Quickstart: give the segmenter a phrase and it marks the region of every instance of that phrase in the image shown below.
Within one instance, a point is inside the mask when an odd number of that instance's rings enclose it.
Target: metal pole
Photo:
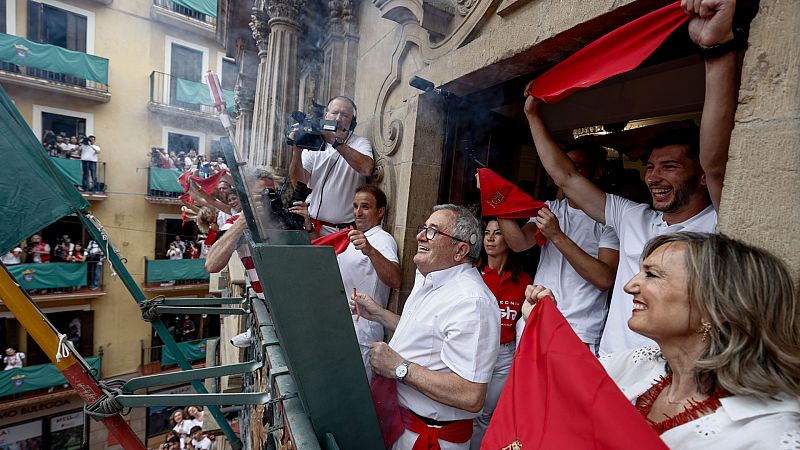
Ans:
[[[39,346],[48,356],[56,367],[61,371],[68,382],[87,405],[93,403],[104,395],[94,379],[90,376],[72,353],[58,361],[55,357],[58,351],[59,343],[59,337],[41,312],[8,272],[4,265],[0,263],[3,269],[0,273],[0,296],[6,306]],[[106,427],[109,433],[114,435],[125,450],[144,450],[145,446],[120,414],[100,420]]]

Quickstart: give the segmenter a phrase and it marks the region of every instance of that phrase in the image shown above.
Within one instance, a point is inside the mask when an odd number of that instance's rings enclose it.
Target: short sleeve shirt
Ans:
[[[475,383],[488,383],[491,378],[499,349],[500,327],[500,312],[495,297],[483,281],[477,269],[467,263],[431,273],[423,277],[418,271],[415,284],[405,304],[400,320],[389,345],[404,358],[430,370],[447,373],[455,373],[462,378]],[[422,416],[441,421],[448,421],[475,418],[477,414],[442,404],[426,396],[408,385],[397,383],[399,404]]]
[[[352,200],[356,189],[364,183],[366,178],[351,167],[341,154],[329,144],[321,151],[302,150],[302,166],[310,174],[308,186],[313,190],[306,201],[309,205],[309,213],[312,218],[335,224],[349,223],[353,221]],[[354,135],[347,141],[347,145],[363,155],[373,158],[371,144],[366,138]]]
[[[630,330],[627,325],[627,321],[631,317],[633,305],[632,296],[624,292],[624,285],[639,271],[640,257],[646,243],[651,239],[662,234],[689,231],[710,233],[714,231],[717,220],[717,213],[711,205],[696,215],[680,223],[669,225],[663,220],[663,212],[653,210],[648,204],[640,204],[615,195],[606,194],[606,203],[605,214],[606,224],[615,230],[620,242],[620,258],[606,325],[600,343],[600,355],[629,349],[656,346],[653,341]]]

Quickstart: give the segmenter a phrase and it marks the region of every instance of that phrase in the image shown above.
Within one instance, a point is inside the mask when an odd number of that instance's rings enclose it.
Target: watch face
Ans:
[[[407,375],[408,367],[404,364],[399,365],[395,370],[395,376],[398,378],[403,378]]]

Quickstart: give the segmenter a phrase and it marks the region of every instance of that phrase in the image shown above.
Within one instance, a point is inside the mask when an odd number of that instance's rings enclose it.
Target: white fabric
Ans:
[[[35,250],[44,251],[49,253],[51,249],[51,247],[46,243],[39,243],[37,244],[33,244],[34,251]],[[33,256],[33,262],[36,263],[42,263],[42,254],[38,253],[34,253]]]
[[[416,442],[418,434],[406,429],[397,441],[392,445],[392,450],[411,450]],[[455,443],[439,439],[438,442],[441,450],[466,450],[470,448],[470,441],[463,443]]]
[[[191,442],[195,449],[196,450],[208,450],[210,449],[212,445],[212,441],[206,436],[204,436],[202,440],[198,441],[194,439],[193,438]]]
[[[236,251],[244,266],[244,259],[252,256],[250,249],[243,235],[241,236],[237,244]],[[245,264],[245,272],[251,286],[253,282],[258,282],[260,283],[257,271],[254,267],[249,270]],[[257,297],[262,300],[266,300],[263,292],[256,292]],[[263,291],[263,284],[262,289]]]
[[[346,296],[351,297],[354,288],[359,293],[363,293],[368,295],[384,308],[387,306],[389,296],[391,288],[380,280],[371,260],[351,243],[337,258]],[[368,379],[371,379],[371,367],[368,356],[371,344],[378,341],[382,341],[384,337],[384,329],[381,324],[362,318],[356,320],[358,316],[352,316],[358,340]],[[379,224],[364,233],[371,246],[387,259],[398,264],[397,245],[392,235],[382,229]]]
[[[455,373],[466,380],[477,383],[489,383],[499,351],[500,327],[500,312],[496,299],[482,279],[478,270],[466,263],[446,269],[433,272],[424,277],[417,272],[414,286],[405,304],[400,320],[389,345],[404,358],[430,370],[447,373]],[[475,418],[477,414],[442,404],[429,398],[410,386],[398,382],[398,399],[400,405],[422,416],[440,421],[449,421]]]
[[[323,151],[315,151],[303,150],[302,155],[303,168],[310,173],[308,185],[313,191],[306,200],[309,205],[309,213],[312,218],[335,224],[348,223],[354,221],[352,203],[356,188],[364,184],[366,178],[349,165],[343,156],[328,143]],[[346,144],[363,155],[373,158],[371,143],[365,138],[353,134]]]
[[[542,248],[538,266],[534,279],[534,283],[550,288],[557,300],[557,306],[580,339],[586,343],[594,344],[599,341],[607,311],[607,291],[601,291],[581,276],[552,242],[548,241]],[[581,210],[569,206],[567,199],[544,202],[556,217],[563,232],[579,247],[592,257],[597,258],[600,247],[619,251],[619,241],[614,230],[595,221]],[[518,337],[524,328],[524,318],[517,323]]]
[[[228,230],[226,229],[230,227],[230,225],[226,228],[225,229],[226,223],[226,221],[232,217],[232,215],[228,214],[223,211],[218,211],[217,214],[217,221],[218,229],[221,230]]]
[[[17,352],[11,356],[4,356],[3,359],[5,366],[4,370],[9,370],[17,368],[23,368],[23,361],[25,357],[25,354],[21,352]]]
[[[680,223],[669,225],[663,220],[663,213],[652,209],[646,204],[641,204],[607,193],[605,213],[606,224],[615,230],[620,242],[620,259],[606,325],[601,339],[599,351],[601,355],[635,348],[656,346],[653,341],[630,330],[626,324],[631,316],[633,307],[632,296],[624,292],[624,285],[639,271],[640,257],[646,243],[654,237],[667,233],[689,231],[710,233],[714,231],[718,215],[711,205],[696,215]]]
[[[200,425],[192,419],[186,419],[186,418],[172,428],[181,438],[181,448],[185,448],[185,442],[184,437],[188,436],[192,428]]]
[[[99,146],[86,144],[80,144],[81,154],[81,161],[89,161],[98,162],[98,154],[101,150]]]
[[[508,377],[515,353],[516,347],[515,341],[500,345],[499,351],[492,376],[488,386],[484,406],[479,416],[473,420],[473,433],[470,443],[471,450],[479,450],[480,446]]]
[[[800,398],[782,394],[772,399],[746,395],[736,395],[720,399],[721,405],[715,412],[671,429],[661,435],[662,440],[672,449],[699,450],[758,450],[797,449],[800,445]],[[603,357],[600,361],[628,399],[633,403],[665,373],[665,362],[657,348],[642,348],[620,352]]]
[[[3,264],[8,265],[13,265],[21,263],[21,256],[23,252],[22,248],[16,247],[10,251],[6,254],[1,257],[0,260]]]

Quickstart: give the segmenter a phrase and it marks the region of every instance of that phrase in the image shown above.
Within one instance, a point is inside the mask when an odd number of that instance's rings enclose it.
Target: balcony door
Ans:
[[[27,27],[28,39],[36,42],[54,45],[67,49],[85,53],[87,49],[87,20],[85,16],[50,5],[28,0],[28,20]],[[41,69],[28,68],[27,73],[32,76],[75,85],[85,86],[85,80],[73,76],[56,73]]]
[[[170,105],[196,110],[200,108],[200,104],[183,102],[177,99],[177,95],[178,91],[177,86],[178,79],[188,80],[194,82],[200,82],[202,73],[203,52],[173,43],[171,43],[170,75],[169,79],[170,85]]]
[[[86,119],[82,118],[50,113],[42,112],[42,130],[51,130],[57,135],[62,135],[68,137],[73,136],[80,137],[86,135]]]

